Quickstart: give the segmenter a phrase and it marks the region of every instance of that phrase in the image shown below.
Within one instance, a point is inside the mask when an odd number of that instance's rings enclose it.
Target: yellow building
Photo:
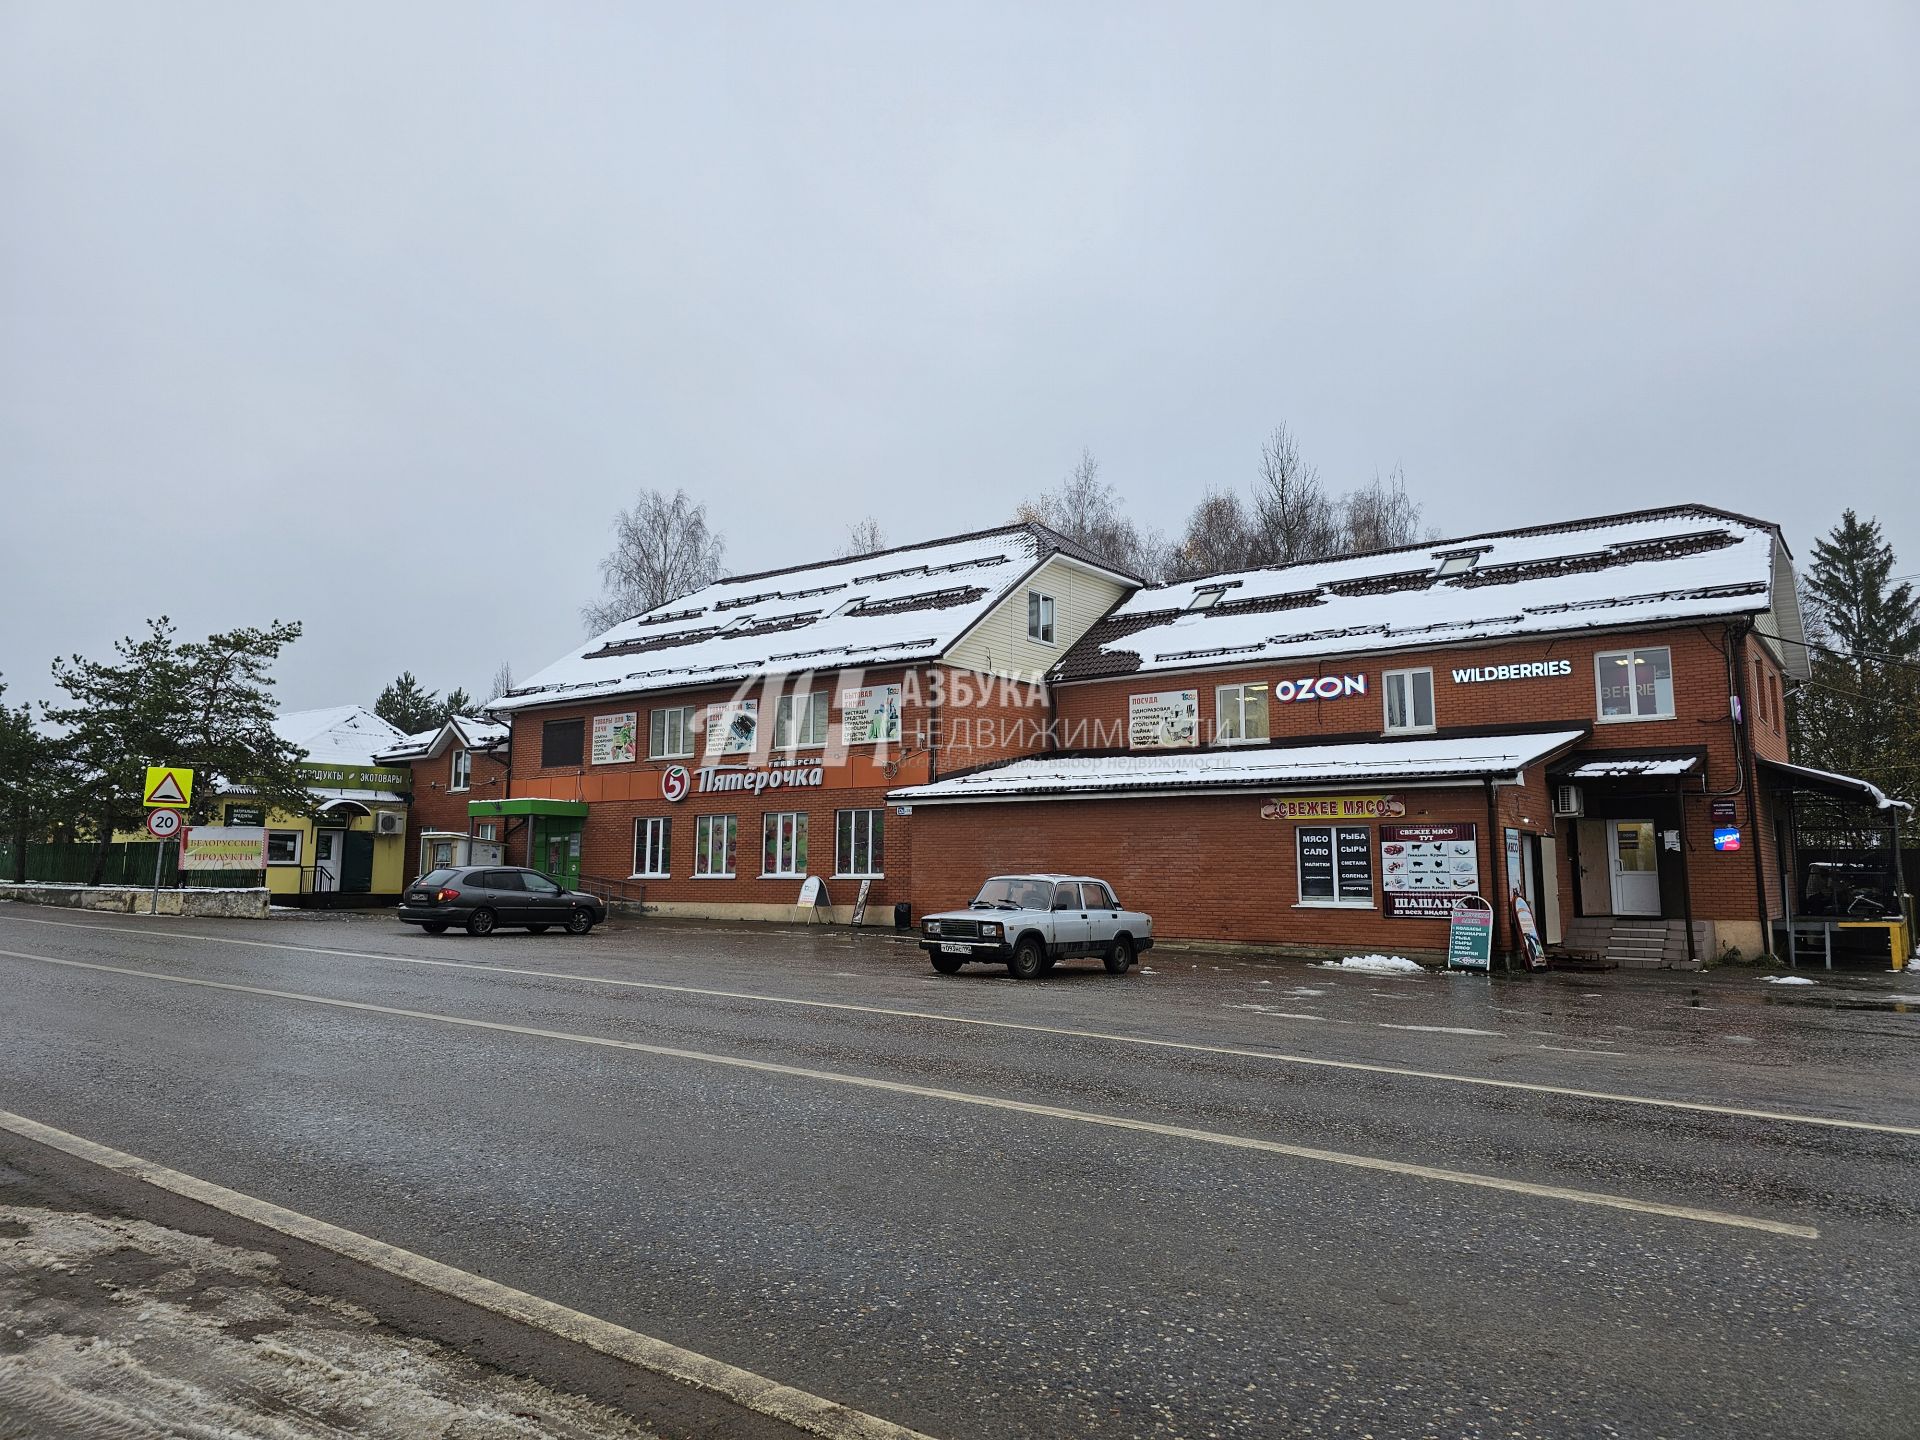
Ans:
[[[412,775],[407,767],[380,765],[372,758],[405,737],[394,727],[358,705],[282,714],[274,721],[277,734],[308,752],[304,766],[317,810],[312,817],[266,811],[242,790],[223,794],[215,810],[221,825],[264,826],[267,832],[267,882],[274,904],[354,907],[396,902],[406,881],[407,807]]]

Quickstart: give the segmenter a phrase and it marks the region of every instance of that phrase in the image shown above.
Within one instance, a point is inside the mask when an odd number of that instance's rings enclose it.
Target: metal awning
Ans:
[[[1579,762],[1566,769],[1553,770],[1553,779],[1571,781],[1588,781],[1658,777],[1673,778],[1692,773],[1700,767],[1701,756],[1694,754],[1580,756],[1568,757]]]
[[[525,797],[493,800],[469,800],[468,805],[470,817],[519,816],[543,816],[584,818],[590,810],[585,802],[559,800],[539,797]]]
[[[1758,763],[1761,771],[1779,783],[1777,788],[1804,790],[1839,799],[1870,804],[1880,810],[1903,811],[1910,815],[1914,807],[1910,802],[1894,799],[1869,781],[1803,766],[1761,758]]]

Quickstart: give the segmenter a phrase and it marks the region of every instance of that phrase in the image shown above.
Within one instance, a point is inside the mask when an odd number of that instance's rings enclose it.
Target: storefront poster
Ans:
[[[1456,901],[1461,897],[1481,893],[1476,826],[1470,823],[1380,826],[1381,876],[1385,917],[1449,920]]]
[[[631,763],[636,757],[637,713],[631,712],[593,716],[592,723],[591,764]]]
[[[756,748],[758,700],[749,700],[713,704],[706,708],[704,754],[709,757],[750,753]]]
[[[1450,969],[1488,971],[1490,966],[1494,926],[1494,911],[1476,896],[1455,903],[1450,913],[1450,921],[1447,963]]]
[[[179,868],[185,871],[236,871],[259,870],[266,868],[266,831],[263,827],[241,826],[209,827],[188,829]]]
[[[264,827],[266,823],[267,813],[264,807],[239,804],[229,804],[224,807],[224,821],[226,826],[247,828],[254,827]]]
[[[1528,970],[1546,969],[1544,949],[1530,904],[1523,895],[1515,894],[1512,899],[1516,932]]]
[[[1405,804],[1398,797],[1390,795],[1344,795],[1275,797],[1263,803],[1260,814],[1263,819],[1294,821],[1326,820],[1341,821],[1396,818],[1406,814]]]
[[[886,685],[844,689],[838,693],[842,715],[842,742],[847,746],[898,742],[901,734],[901,685]]]
[[[1132,749],[1180,748],[1197,745],[1199,736],[1199,710],[1198,691],[1190,689],[1129,695],[1129,744]]]

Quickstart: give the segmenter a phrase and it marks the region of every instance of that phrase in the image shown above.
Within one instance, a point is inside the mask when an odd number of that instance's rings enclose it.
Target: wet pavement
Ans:
[[[893,935],[637,921],[587,936],[424,937],[387,920],[140,921],[1,907],[0,1107],[388,1241],[931,1433],[959,1436],[1910,1434],[1920,1295],[1909,1273],[1920,1143],[1920,976],[1813,974],[1814,986],[1776,986],[1746,969],[1697,975],[1389,976],[1162,948],[1119,980],[1088,964],[1024,985],[983,967],[941,978]]]

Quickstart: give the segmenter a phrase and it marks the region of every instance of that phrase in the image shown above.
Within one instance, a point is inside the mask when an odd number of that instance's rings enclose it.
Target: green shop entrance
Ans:
[[[584,803],[531,797],[515,799],[469,801],[469,820],[503,818],[508,822],[502,833],[505,858],[542,872],[571,890],[580,887],[582,834],[589,807]]]

